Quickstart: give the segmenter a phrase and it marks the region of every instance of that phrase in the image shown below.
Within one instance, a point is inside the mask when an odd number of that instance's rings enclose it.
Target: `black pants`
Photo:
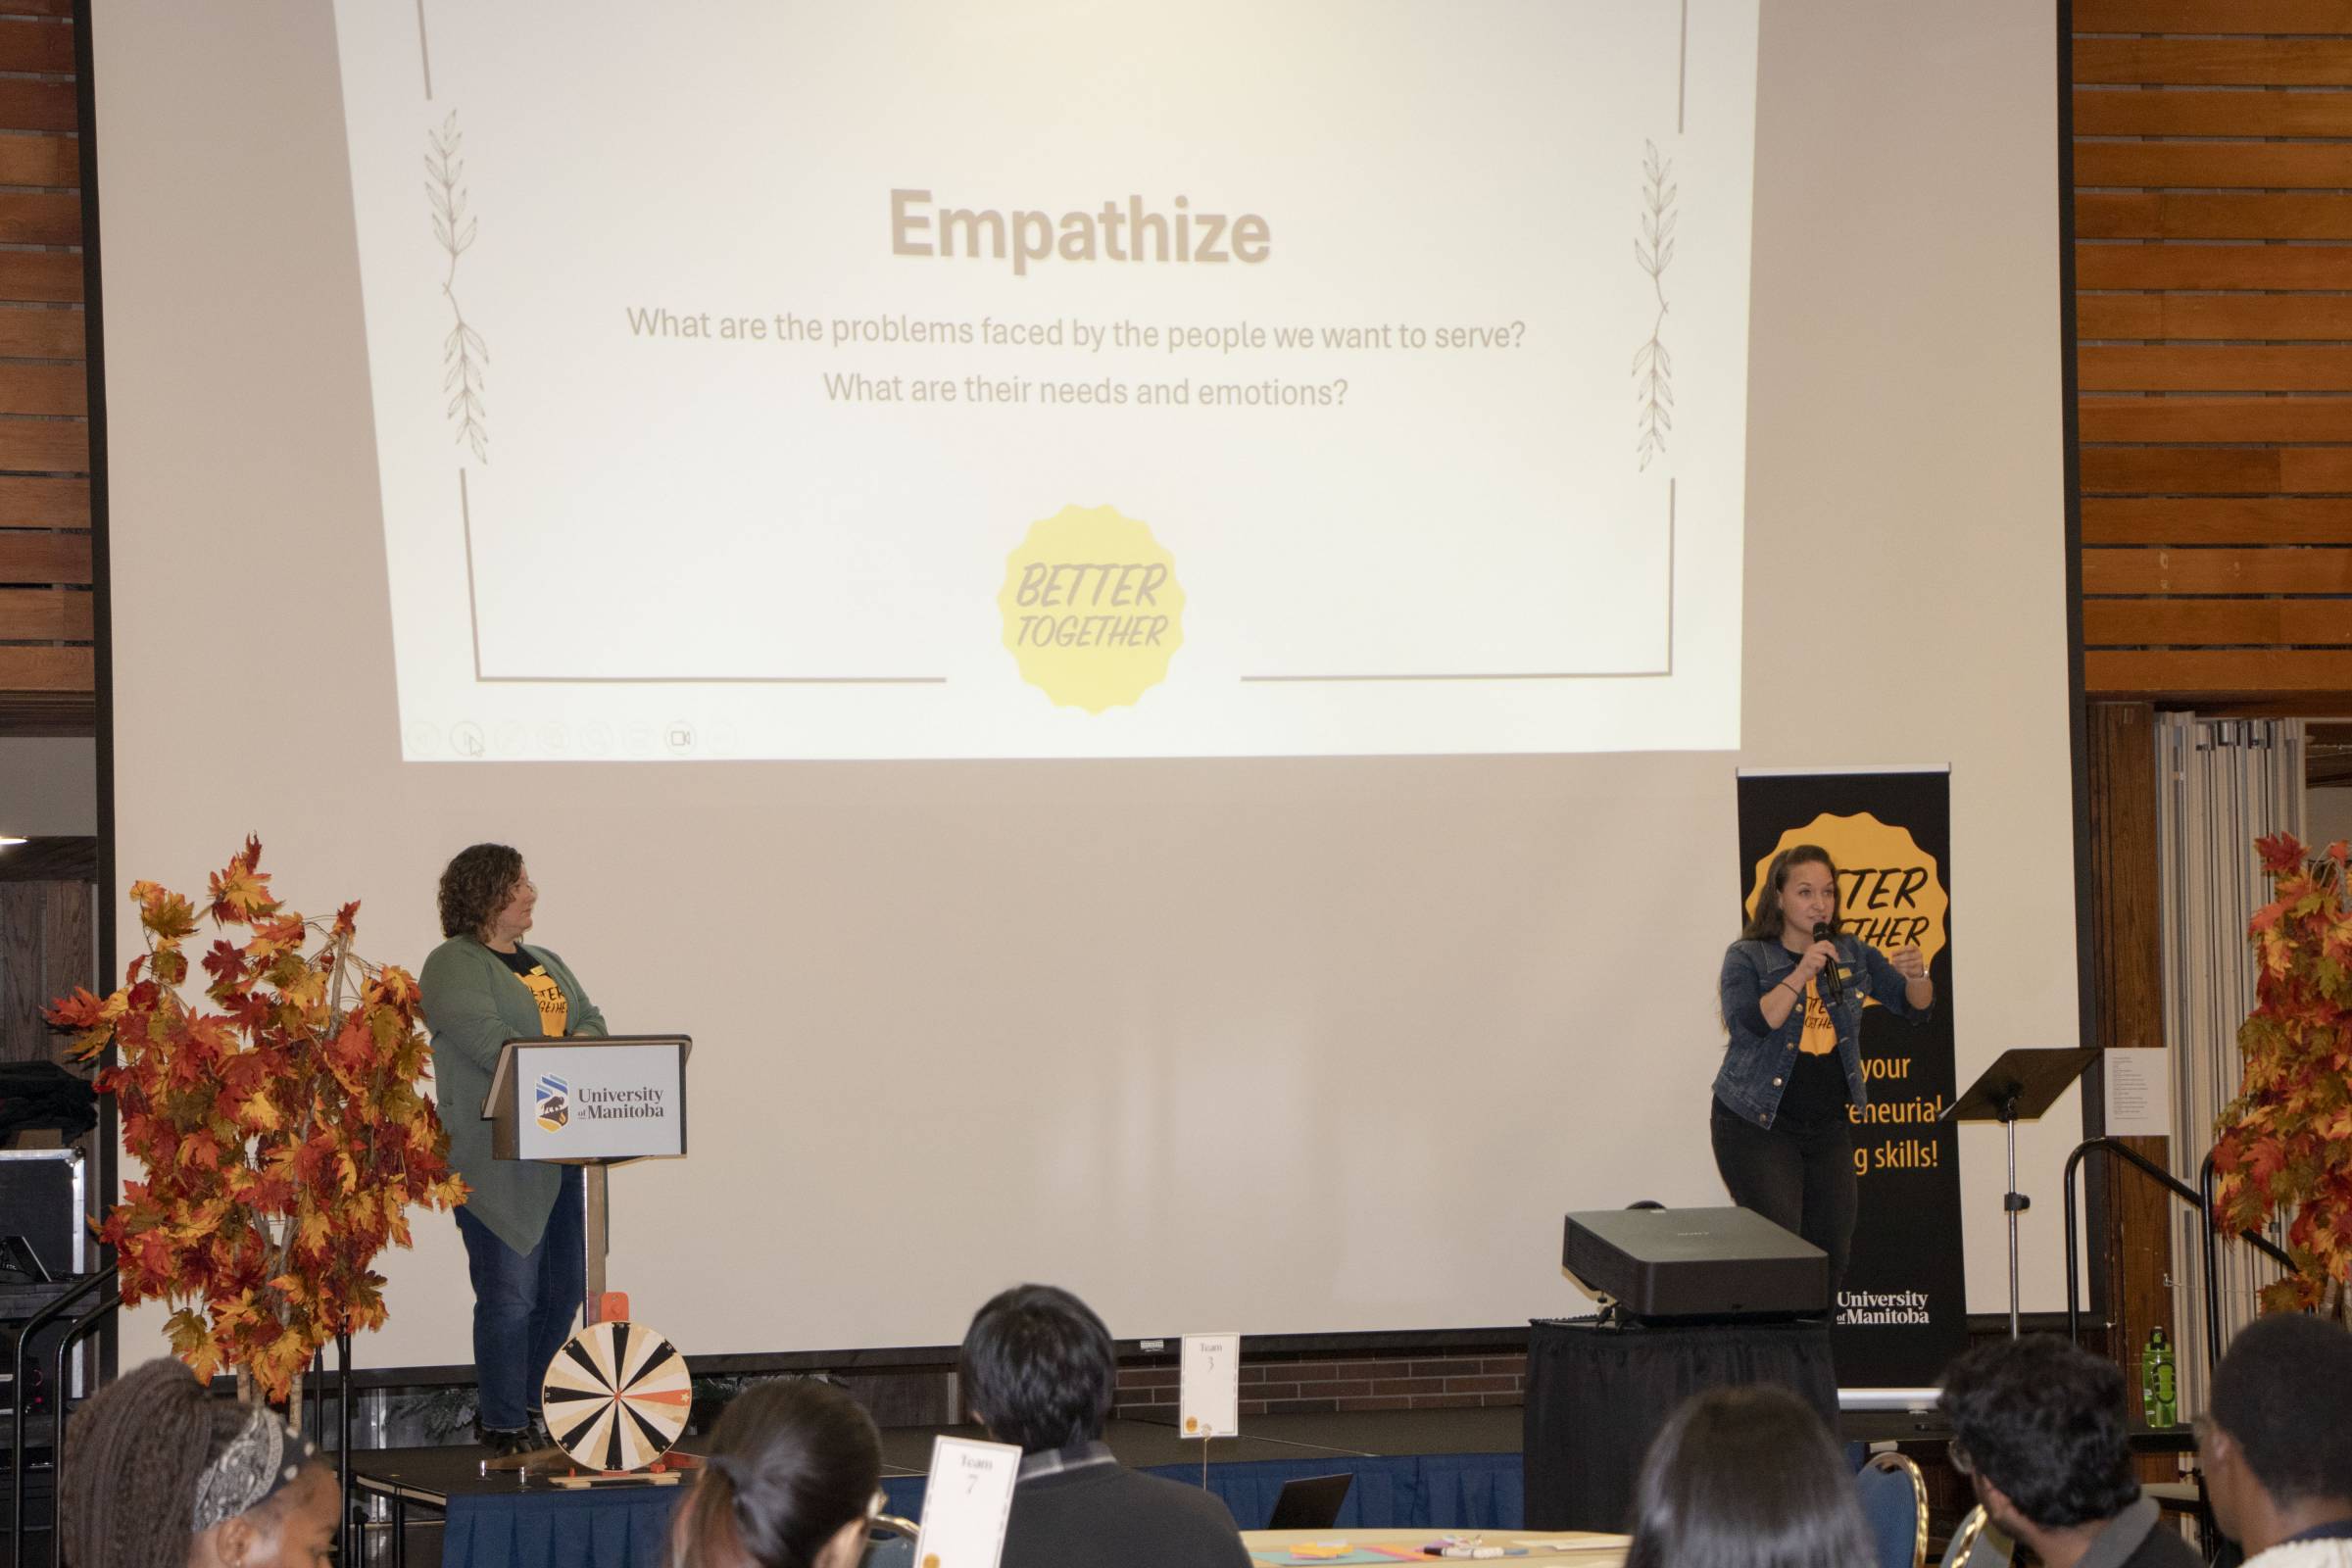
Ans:
[[[1854,1167],[1851,1122],[1842,1111],[1822,1124],[1802,1125],[1786,1122],[1770,1130],[1746,1121],[1710,1097],[1712,1145],[1717,1166],[1733,1201],[1802,1237],[1828,1253],[1833,1309],[1848,1265],[1857,1210],[1858,1181]]]

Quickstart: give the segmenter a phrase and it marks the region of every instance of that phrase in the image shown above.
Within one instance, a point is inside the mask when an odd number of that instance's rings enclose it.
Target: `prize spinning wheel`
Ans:
[[[684,1431],[691,1411],[692,1392],[688,1362],[665,1338],[650,1328],[624,1320],[597,1321],[573,1335],[552,1360],[543,1387],[544,1416],[552,1440],[576,1462],[593,1471],[615,1472],[641,1470],[661,1459]]]

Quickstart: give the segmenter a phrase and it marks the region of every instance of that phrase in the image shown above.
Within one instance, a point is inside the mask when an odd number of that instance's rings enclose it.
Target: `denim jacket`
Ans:
[[[1722,1014],[1730,1034],[1725,1060],[1713,1084],[1714,1099],[1743,1119],[1769,1129],[1775,1121],[1802,1031],[1804,1008],[1795,1004],[1778,1029],[1768,1029],[1759,1004],[1763,995],[1793,971],[1800,956],[1777,941],[1740,940],[1727,949],[1719,988]],[[1934,1010],[1913,1007],[1907,1001],[1905,979],[1877,949],[1847,934],[1836,938],[1843,996],[1830,1008],[1837,1035],[1837,1051],[1854,1108],[1866,1107],[1869,1096],[1860,1061],[1859,1027],[1865,999],[1874,1000],[1897,1016],[1917,1022]]]

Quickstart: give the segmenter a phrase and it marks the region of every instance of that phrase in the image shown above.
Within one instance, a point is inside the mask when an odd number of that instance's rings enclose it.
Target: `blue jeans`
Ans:
[[[474,1301],[473,1341],[478,1392],[477,1419],[484,1428],[521,1430],[538,1407],[546,1369],[568,1336],[585,1295],[583,1178],[579,1166],[564,1166],[556,1204],[536,1248],[526,1253],[515,1251],[461,1205],[456,1218],[467,1251]]]

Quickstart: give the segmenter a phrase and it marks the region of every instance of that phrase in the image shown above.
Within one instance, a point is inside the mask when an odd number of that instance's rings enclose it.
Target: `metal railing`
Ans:
[[[2103,1137],[2086,1140],[2070,1152],[2062,1176],[2068,1332],[2070,1343],[2080,1339],[2080,1285],[2078,1275],[2078,1221],[2074,1180],[2084,1156],[2094,1152],[2115,1156],[2156,1181],[2178,1200],[2189,1205],[2199,1216],[2203,1243],[2201,1262],[2208,1347],[2213,1364],[2219,1364],[2223,1351],[2218,1287],[2219,1265],[2219,1227],[2213,1216],[2214,1163],[2209,1152],[2201,1164],[2199,1186],[2195,1189],[2116,1138]],[[2296,1266],[2290,1256],[2268,1239],[2251,1230],[2236,1233],[2238,1238],[2291,1270]]]
[[[11,1509],[10,1532],[11,1561],[21,1568],[30,1568],[26,1550],[25,1470],[31,1446],[27,1406],[28,1362],[38,1333],[95,1292],[101,1298],[67,1327],[56,1348],[49,1396],[51,1403],[51,1521],[49,1562],[62,1560],[56,1525],[63,1494],[65,1430],[70,1398],[67,1371],[72,1348],[121,1305],[117,1268],[110,1266],[90,1276],[24,1321],[19,1330],[13,1365],[10,1486]]]

